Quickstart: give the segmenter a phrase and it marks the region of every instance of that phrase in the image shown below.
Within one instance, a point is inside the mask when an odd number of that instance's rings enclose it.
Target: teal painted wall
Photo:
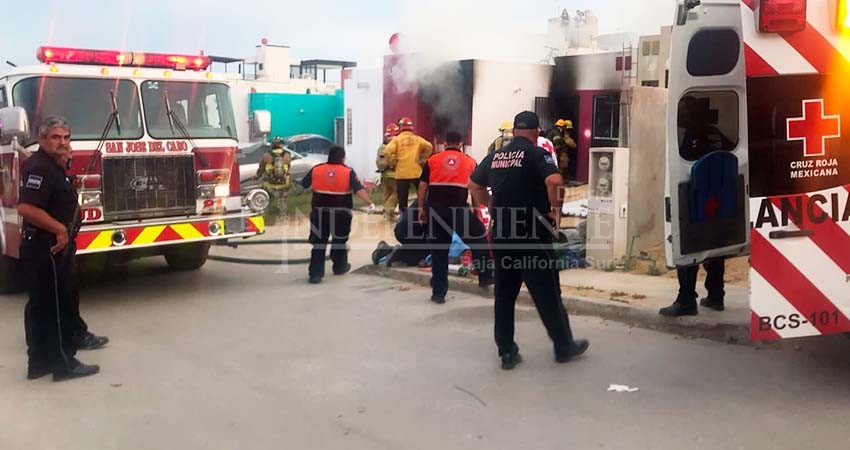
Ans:
[[[334,122],[336,118],[344,116],[344,98],[342,90],[338,90],[335,95],[260,93],[252,93],[250,99],[250,111],[267,110],[271,112],[272,118],[272,132],[270,137],[277,136],[287,137],[298,134],[318,134],[334,140]]]

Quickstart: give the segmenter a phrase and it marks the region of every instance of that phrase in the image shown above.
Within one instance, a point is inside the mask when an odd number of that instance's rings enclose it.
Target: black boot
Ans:
[[[700,306],[712,309],[716,311],[725,311],[725,306],[723,299],[718,300],[708,297],[700,300]]]
[[[659,313],[664,316],[671,317],[694,316],[698,315],[698,309],[694,301],[694,304],[681,302],[677,299],[672,305],[661,309]]]

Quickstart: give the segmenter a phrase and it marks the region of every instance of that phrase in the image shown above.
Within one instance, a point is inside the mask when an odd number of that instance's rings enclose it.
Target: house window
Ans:
[[[604,95],[594,97],[593,132],[591,146],[596,147],[618,146],[619,142],[620,114],[619,95]]]

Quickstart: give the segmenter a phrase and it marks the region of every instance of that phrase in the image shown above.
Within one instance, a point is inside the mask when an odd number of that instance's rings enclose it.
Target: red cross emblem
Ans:
[[[841,126],[840,115],[825,116],[824,99],[816,99],[812,100],[803,100],[803,118],[787,118],[787,141],[802,141],[804,148],[803,157],[817,157],[825,155],[826,139],[841,138]]]

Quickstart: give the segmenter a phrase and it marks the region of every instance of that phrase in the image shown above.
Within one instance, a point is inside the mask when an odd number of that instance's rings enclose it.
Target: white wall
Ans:
[[[497,136],[500,125],[504,122],[512,122],[515,115],[525,110],[534,111],[535,97],[548,97],[553,70],[553,66],[546,65],[505,63],[476,60],[474,68],[474,84],[472,130],[472,147],[469,154],[479,161],[486,156],[487,148]]]
[[[257,70],[259,78],[284,79],[290,77],[290,48],[285,46],[261,45],[257,47],[256,56],[257,62],[263,65],[262,69]]]
[[[386,124],[383,123],[383,68],[357,68],[352,70],[352,78],[346,81],[346,87],[344,95],[345,133],[346,163],[353,168],[363,182],[376,181],[379,177],[375,163],[378,148],[383,141],[383,135]]]

